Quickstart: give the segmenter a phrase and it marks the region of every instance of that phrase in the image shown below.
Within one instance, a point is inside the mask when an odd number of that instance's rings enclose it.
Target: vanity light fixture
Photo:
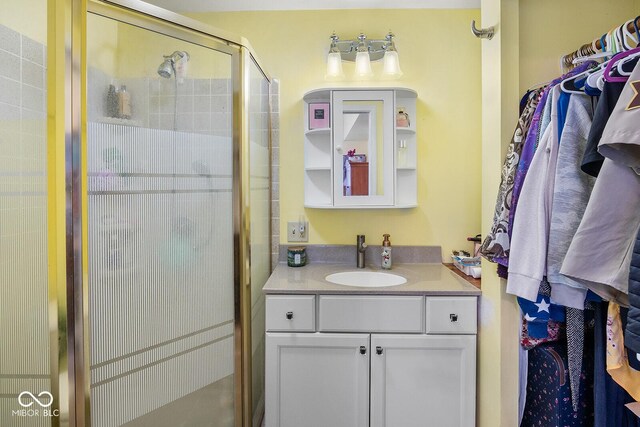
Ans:
[[[346,61],[355,62],[355,74],[358,79],[366,79],[372,77],[373,73],[371,69],[371,61],[383,60],[383,71],[382,76],[385,78],[398,78],[403,74],[400,68],[398,53],[395,47],[394,39],[395,35],[389,32],[383,40],[368,40],[365,34],[361,33],[356,39],[350,40],[342,40],[334,33],[330,36],[331,42],[329,53],[327,60],[327,72],[325,76],[326,80],[338,80],[344,78],[341,61]]]

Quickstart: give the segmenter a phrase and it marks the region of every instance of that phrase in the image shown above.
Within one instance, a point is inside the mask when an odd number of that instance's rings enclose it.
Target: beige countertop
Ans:
[[[303,267],[288,267],[286,263],[279,263],[263,288],[263,292],[267,294],[337,294],[369,294],[392,295],[455,295],[476,296],[481,294],[480,290],[455,274],[442,264],[396,264],[391,271],[383,270],[378,267],[368,266],[364,269],[357,269],[353,264],[310,264]],[[325,280],[326,275],[346,271],[376,271],[393,273],[404,277],[408,280],[406,284],[396,286],[371,288],[346,286],[334,284]]]

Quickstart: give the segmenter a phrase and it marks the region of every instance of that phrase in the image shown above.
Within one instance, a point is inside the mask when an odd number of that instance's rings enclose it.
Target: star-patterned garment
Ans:
[[[634,92],[634,95],[632,99],[629,103],[626,109],[626,111],[633,110],[633,109],[640,108],[640,80],[636,80],[638,81],[630,81],[629,84]]]
[[[530,338],[537,339],[544,339],[549,337],[548,321],[551,320],[558,322],[565,322],[565,316],[564,308],[551,303],[548,295],[538,294],[536,303],[522,298],[518,298],[518,302],[523,313],[523,316],[527,326],[527,334]]]

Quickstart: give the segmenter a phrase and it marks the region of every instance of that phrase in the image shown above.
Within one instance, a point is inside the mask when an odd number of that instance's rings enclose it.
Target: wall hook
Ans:
[[[486,29],[480,29],[476,28],[476,24],[475,20],[472,20],[471,26],[471,30],[474,35],[478,38],[483,38],[491,40],[493,37],[495,33],[495,27],[492,26]]]

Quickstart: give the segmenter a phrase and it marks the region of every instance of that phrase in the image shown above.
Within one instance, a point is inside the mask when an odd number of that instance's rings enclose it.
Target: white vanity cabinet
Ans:
[[[417,206],[417,188],[416,91],[404,88],[331,88],[311,91],[304,95],[304,145],[305,207],[331,209],[376,208],[408,208]],[[409,120],[397,123],[396,118],[399,111]]]
[[[266,348],[266,426],[295,427],[369,427],[369,407],[370,361],[369,354],[370,338],[368,334],[338,334],[268,333]]]
[[[376,334],[371,336],[371,427],[418,426],[450,427],[475,426],[475,369],[476,335],[388,335]]]
[[[362,426],[381,427],[475,427],[476,335],[477,297],[473,296],[365,295],[320,295],[267,295],[266,384],[266,427],[322,427],[333,426],[358,427]],[[309,329],[310,320],[314,326],[313,331]]]

